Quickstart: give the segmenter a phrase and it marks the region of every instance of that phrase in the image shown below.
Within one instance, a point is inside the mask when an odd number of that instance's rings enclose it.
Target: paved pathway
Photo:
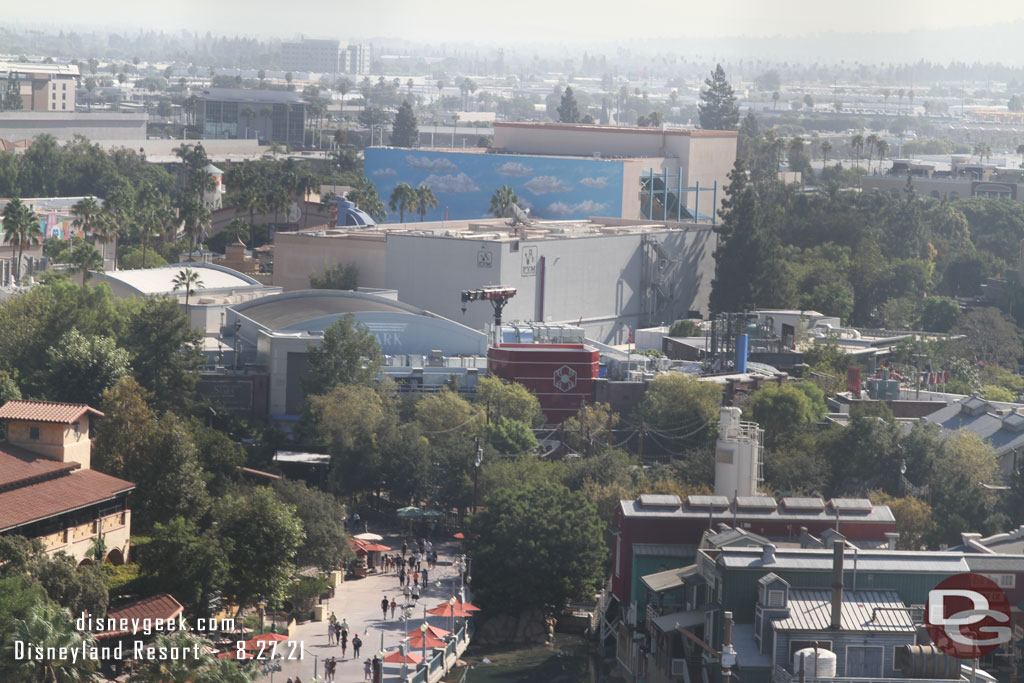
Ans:
[[[327,645],[327,621],[307,623],[297,627],[293,640],[303,642],[306,657],[301,661],[281,660],[282,670],[273,674],[273,683],[284,683],[299,676],[303,683],[312,683],[315,670],[318,682],[324,679],[324,660],[333,656],[337,659],[335,683],[357,683],[364,680],[364,661],[380,650],[382,639],[385,650],[395,648],[401,641],[405,632],[419,627],[424,618],[424,608],[431,609],[450,597],[453,585],[456,592],[459,588],[458,573],[453,565],[454,553],[459,551],[455,543],[438,544],[435,540],[435,549],[438,553],[438,566],[429,572],[430,585],[420,591],[420,599],[406,628],[401,618],[401,608],[397,609],[394,618],[382,619],[380,604],[382,597],[395,598],[400,605],[403,598],[396,573],[372,574],[363,579],[346,580],[337,590],[334,598],[325,602],[327,617],[333,612],[339,620],[346,619],[350,627],[347,657],[342,661],[340,645]],[[389,665],[385,670],[385,681],[400,681],[401,665]],[[379,532],[385,537],[383,543],[401,552],[401,536]],[[451,631],[450,619],[427,615],[428,623]],[[359,659],[354,658],[351,642],[355,634],[359,634],[363,644]],[[270,675],[257,677],[257,681],[271,681]]]

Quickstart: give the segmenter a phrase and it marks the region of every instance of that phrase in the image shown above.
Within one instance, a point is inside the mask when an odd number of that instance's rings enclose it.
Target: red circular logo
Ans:
[[[993,580],[979,574],[967,573],[952,576],[939,583],[929,594],[925,617],[927,630],[934,644],[950,656],[963,659],[976,659],[989,654],[1011,640],[1010,607],[1006,594]]]

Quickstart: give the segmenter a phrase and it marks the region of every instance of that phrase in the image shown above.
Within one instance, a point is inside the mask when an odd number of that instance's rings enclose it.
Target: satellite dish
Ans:
[[[512,227],[520,224],[528,226],[533,224],[527,212],[523,211],[523,209],[513,202],[510,207],[512,214]]]
[[[286,220],[291,223],[297,223],[301,218],[301,210],[297,204],[294,200],[290,205],[288,209]]]

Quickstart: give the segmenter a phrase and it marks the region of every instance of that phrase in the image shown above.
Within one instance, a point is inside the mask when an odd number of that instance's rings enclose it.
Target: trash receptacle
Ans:
[[[321,604],[314,606],[313,611],[313,621],[320,622],[325,619],[326,611],[326,606]]]

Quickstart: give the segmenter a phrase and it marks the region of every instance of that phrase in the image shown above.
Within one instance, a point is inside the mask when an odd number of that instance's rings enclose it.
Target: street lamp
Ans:
[[[477,439],[477,445],[474,463],[473,497],[473,512],[476,513],[477,509],[477,489],[479,473],[483,460],[483,449],[480,443],[479,439]]]
[[[450,609],[450,632],[454,632],[454,607],[456,603],[456,599],[454,595],[449,598],[448,602]]]
[[[421,642],[422,646],[422,658],[424,665],[427,669],[425,678],[429,678],[429,664],[426,657],[426,640],[428,629],[428,624],[425,618],[420,628],[422,638]]]
[[[259,609],[260,613],[260,630],[262,634],[264,627],[264,615],[265,617],[264,609],[266,605],[266,601],[260,600],[258,604]]]

